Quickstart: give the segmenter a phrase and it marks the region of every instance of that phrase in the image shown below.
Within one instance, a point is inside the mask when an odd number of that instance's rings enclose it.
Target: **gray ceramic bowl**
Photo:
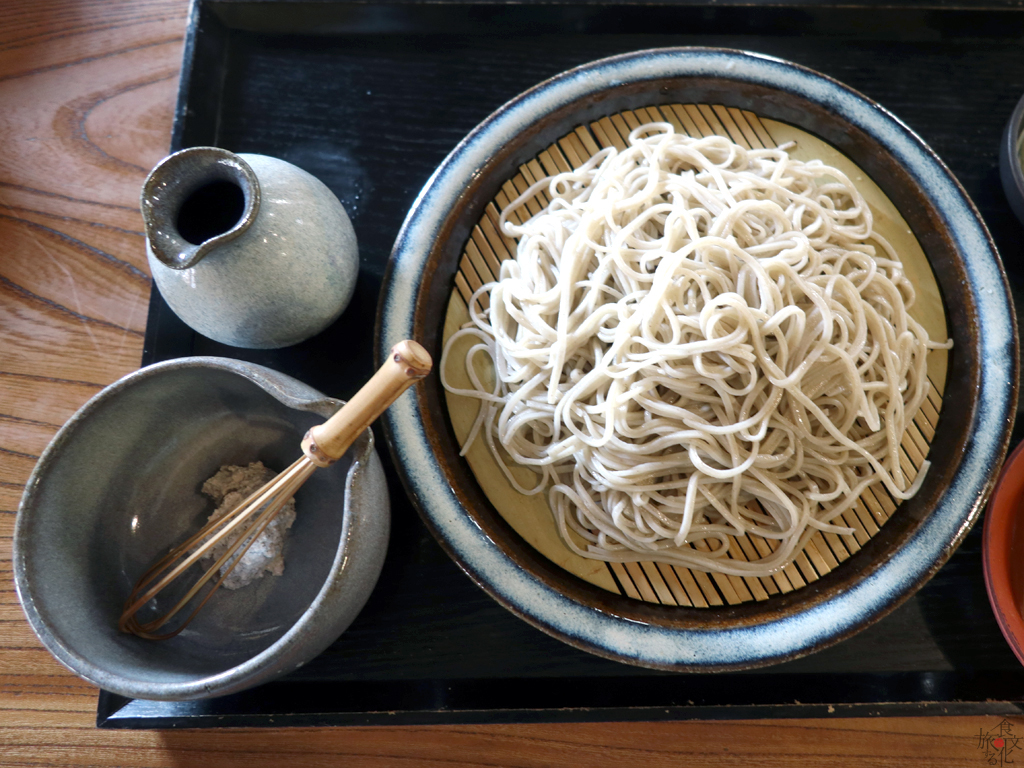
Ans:
[[[1000,145],[1000,176],[1005,195],[1016,217],[1024,224],[1024,171],[1018,142],[1024,129],[1024,97],[1022,97],[1011,115],[1004,130]]]
[[[625,54],[584,65],[542,83],[506,104],[472,131],[441,164],[418,197],[396,241],[382,289],[378,320],[378,357],[401,339],[416,338],[439,360],[444,312],[466,240],[488,203],[521,164],[581,124],[628,109],[663,104],[707,103],[742,109],[799,127],[831,144],[864,169],[893,201],[922,245],[937,278],[954,342],[941,417],[928,455],[932,465],[918,495],[903,504],[859,552],[812,584],[764,601],[708,608],[656,605],[613,594],[569,574],[538,553],[508,525],[489,502],[460,454],[437,375],[394,405],[385,418],[391,450],[411,496],[430,529],[457,563],[502,605],[544,631],[576,647],[617,660],[652,668],[693,671],[745,669],[796,658],[835,643],[888,614],[939,570],[979,517],[1006,451],[1016,406],[1018,346],[1014,311],[1000,260],[982,220],[957,180],[924,142],[885,109],[839,82],[795,64],[747,52],[702,48],[675,48]]]
[[[280,471],[301,455],[300,440],[306,429],[327,419],[341,404],[294,379],[260,366],[228,359],[196,357],[160,363],[134,372],[99,393],[68,421],[42,455],[26,487],[15,528],[13,558],[17,590],[32,628],[56,658],[82,677],[110,691],[134,698],[173,700],[195,699],[237,692],[297,668],[323,650],[343,632],[359,612],[377,581],[386,551],[390,524],[389,501],[382,467],[368,429],[337,465],[316,471],[296,496],[297,517],[285,546],[285,572],[236,591],[219,590],[192,624],[173,640],[149,641],[117,632],[118,617],[131,586],[156,558],[194,529],[210,511],[210,503],[198,490],[221,464],[259,461]]]

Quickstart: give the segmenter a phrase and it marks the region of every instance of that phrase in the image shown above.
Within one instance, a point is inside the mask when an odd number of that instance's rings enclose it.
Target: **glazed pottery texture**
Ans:
[[[995,617],[1005,638],[1019,660],[1024,664],[1024,504],[1024,443],[1014,451],[1005,465],[988,507],[983,538],[983,565],[987,591]]]
[[[440,166],[418,198],[397,239],[385,279],[379,313],[378,356],[403,337],[417,338],[438,359],[441,355],[441,319],[469,233],[504,182],[537,153],[583,124],[629,109],[672,104],[710,104],[750,111],[762,118],[789,123],[829,143],[868,173],[895,205],[919,241],[937,278],[954,344],[944,397],[949,406],[940,415],[929,455],[932,464],[917,496],[901,504],[877,534],[841,565],[807,586],[759,602],[704,608],[652,604],[613,594],[562,570],[529,546],[495,511],[462,458],[446,413],[443,389],[435,375],[385,416],[389,444],[410,494],[429,528],[459,565],[502,605],[546,632],[581,649],[629,663],[663,669],[706,671],[752,668],[795,658],[840,641],[890,612],[932,576],[951,555],[981,513],[1006,450],[1017,399],[1017,339],[1014,313],[1001,263],[984,224],[955,178],[920,138],[880,106],[834,80],[794,64],[755,54],[718,49],[680,48],[637,52],[591,63],[544,82],[505,105],[468,135]]]
[[[1024,225],[1024,159],[1021,154],[1021,135],[1024,130],[1024,97],[1022,97],[1010,117],[1002,135],[1000,146],[1000,176],[1003,189],[1012,210],[1020,222]]]
[[[355,232],[343,207],[331,190],[312,175],[282,160],[255,154],[234,154],[218,148],[198,147],[176,153],[163,160],[146,179],[141,196],[150,268],[161,294],[173,311],[194,330],[217,341],[242,348],[278,348],[300,343],[333,323],[350,301],[358,274],[358,250]]]
[[[219,358],[183,358],[140,369],[102,391],[69,420],[43,454],[27,485],[15,526],[13,557],[17,590],[30,623],[46,647],[71,670],[107,690],[132,698],[181,700],[223,695],[256,685],[301,666],[333,642],[358,614],[377,581],[387,548],[390,520],[387,484],[368,429],[336,465],[316,471],[296,495],[297,517],[285,543],[283,576],[267,576],[237,591],[219,589],[188,628],[170,640],[150,641],[117,631],[118,618],[133,583],[169,548],[197,530],[213,509],[199,488],[221,465],[257,461],[279,472],[301,455],[300,442],[306,430],[328,418],[341,404],[289,377],[254,364]]]

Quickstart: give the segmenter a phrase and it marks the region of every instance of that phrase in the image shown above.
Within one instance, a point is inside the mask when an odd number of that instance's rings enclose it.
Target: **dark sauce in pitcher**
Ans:
[[[182,204],[179,210],[176,224],[181,237],[193,245],[198,245],[233,228],[242,217],[245,207],[245,196],[240,186],[233,181],[217,180],[204,185],[189,195]]]

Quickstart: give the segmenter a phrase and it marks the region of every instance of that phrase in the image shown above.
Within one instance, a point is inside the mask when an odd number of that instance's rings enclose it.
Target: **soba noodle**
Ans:
[[[764,576],[788,564],[816,531],[851,532],[834,522],[867,488],[881,483],[896,500],[915,494],[928,464],[911,483],[900,465],[900,440],[927,394],[926,351],[937,345],[907,312],[915,293],[890,245],[874,231],[869,207],[845,174],[818,161],[799,162],[782,149],[747,150],[722,137],[688,138],[659,122],[634,129],[625,150],[604,149],[576,170],[539,181],[501,212],[500,225],[518,244],[516,258],[502,262],[500,279],[477,290],[469,303],[470,322],[448,339],[440,369],[448,391],[483,401],[463,452],[481,433],[511,484],[524,495],[545,492],[565,545],[582,556],[609,561],[653,561],[744,576]],[[454,389],[443,376],[453,344],[467,335],[475,339],[464,361],[473,389]],[[746,534],[771,540],[770,552],[752,563],[728,557],[728,537]],[[502,453],[538,474],[536,485],[524,488],[511,473]],[[489,356],[497,379],[489,386],[474,369],[474,357]],[[551,202],[522,224],[526,203],[544,191]]]

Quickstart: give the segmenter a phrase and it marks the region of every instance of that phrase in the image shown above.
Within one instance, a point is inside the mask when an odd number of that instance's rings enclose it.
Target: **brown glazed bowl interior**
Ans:
[[[1017,394],[1017,339],[1009,293],[996,250],[971,201],[944,165],[916,135],[882,108],[834,80],[787,62],[738,51],[685,48],[638,52],[585,65],[536,86],[492,115],[457,147],[429,181],[409,215],[393,250],[378,316],[378,355],[403,337],[417,338],[439,360],[445,311],[464,244],[484,208],[520,165],[581,124],[629,109],[678,103],[724,105],[793,125],[828,142],[865,170],[896,206],[917,237],[937,278],[952,339],[944,401],[957,405],[943,411],[930,451],[931,467],[918,495],[903,504],[859,552],[808,586],[759,602],[699,609],[646,603],[610,593],[566,572],[535,551],[494,511],[459,452],[438,377],[431,377],[386,418],[390,446],[407,487],[428,526],[456,562],[501,604],[550,634],[599,655],[654,668],[704,671],[748,668],[794,658],[837,642],[887,614],[930,578],[950,556],[979,515],[1005,452]]]

